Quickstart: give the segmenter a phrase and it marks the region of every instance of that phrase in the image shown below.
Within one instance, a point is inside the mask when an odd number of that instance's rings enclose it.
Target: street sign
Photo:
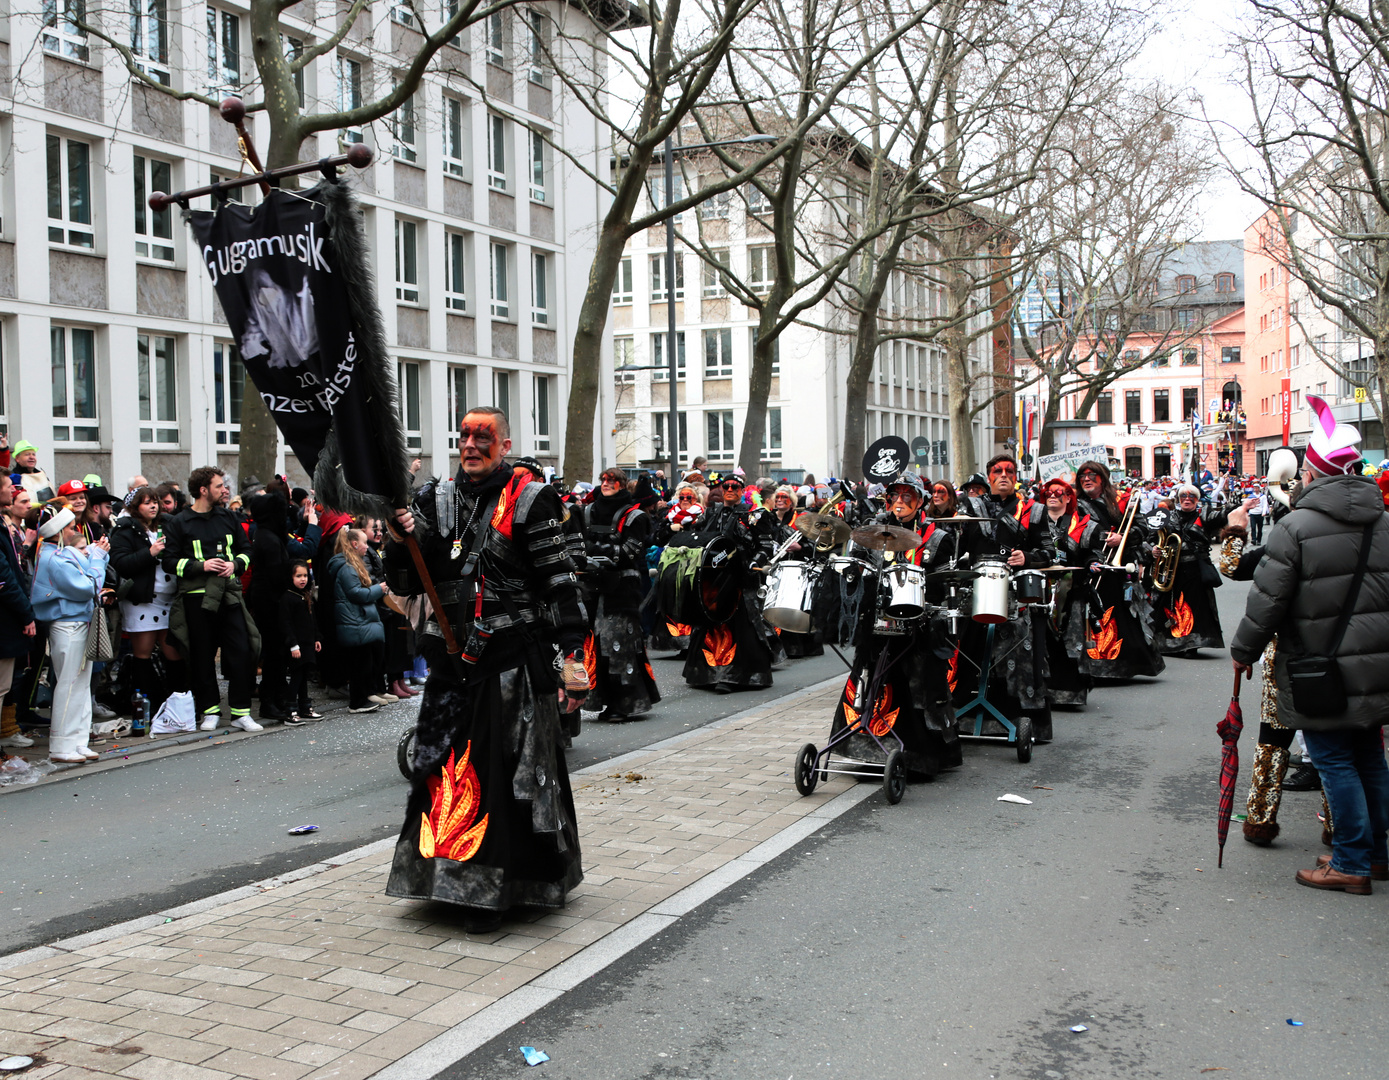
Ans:
[[[1357,386],[1354,390],[1354,401],[1357,403],[1365,403],[1369,401],[1369,397],[1367,388]]]
[[[931,455],[931,441],[922,436],[919,436],[912,440],[911,447],[912,455],[921,463],[925,463]]]

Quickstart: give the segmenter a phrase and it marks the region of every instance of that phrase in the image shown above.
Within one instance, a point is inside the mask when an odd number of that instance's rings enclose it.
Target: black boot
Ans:
[[[1318,771],[1314,765],[1305,761],[1295,772],[1286,777],[1282,786],[1284,791],[1318,791],[1322,789],[1322,785]]]

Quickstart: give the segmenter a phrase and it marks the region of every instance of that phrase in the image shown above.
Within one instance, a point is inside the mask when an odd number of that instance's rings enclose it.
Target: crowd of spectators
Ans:
[[[0,755],[44,753],[56,764],[77,765],[100,757],[92,742],[146,732],[145,722],[176,696],[199,729],[259,731],[267,724],[298,725],[325,718],[313,701],[315,694],[345,700],[349,713],[368,713],[417,693],[424,676],[406,609],[384,584],[381,524],[318,508],[309,492],[278,476],[263,484],[251,477],[233,494],[220,468],[196,468],[184,483],[130,477],[121,496],[110,491],[99,476],[59,479],[41,467],[37,446],[0,435],[0,729]],[[95,645],[97,621],[104,620],[111,647],[107,657]]]

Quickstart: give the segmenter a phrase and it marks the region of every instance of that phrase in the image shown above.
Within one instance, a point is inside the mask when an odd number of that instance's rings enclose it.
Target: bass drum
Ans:
[[[732,540],[722,536],[712,538],[704,547],[695,581],[695,594],[701,612],[697,621],[719,626],[732,618],[741,599],[742,585],[746,570],[745,561],[738,547]]]
[[[663,551],[653,586],[657,610],[666,621],[690,626],[703,616],[699,602],[697,584],[699,568],[702,558],[702,549],[688,542],[680,543],[674,541]]]

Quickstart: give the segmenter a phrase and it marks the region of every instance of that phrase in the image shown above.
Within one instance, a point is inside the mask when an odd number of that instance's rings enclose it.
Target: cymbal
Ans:
[[[850,536],[854,543],[872,550],[902,552],[913,551],[923,543],[919,535],[911,530],[884,524],[861,528],[852,532]]]
[[[1030,568],[1042,573],[1070,573],[1082,568],[1062,565],[1054,565],[1054,566],[1035,568]]]
[[[972,580],[980,576],[978,572],[968,569],[959,568],[932,572],[927,575],[927,581],[934,582],[965,581]]]
[[[850,526],[843,519],[832,515],[803,513],[795,519],[794,526],[797,531],[819,543],[829,543],[836,546],[843,543],[851,534]]]
[[[942,525],[958,523],[981,523],[994,521],[995,519],[988,517],[981,517],[962,515],[957,515],[947,518],[929,518],[926,520],[937,525]]]

